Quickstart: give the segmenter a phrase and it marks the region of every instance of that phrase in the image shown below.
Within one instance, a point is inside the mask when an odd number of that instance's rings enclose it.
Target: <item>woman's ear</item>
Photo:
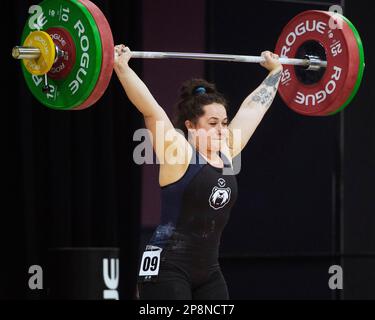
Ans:
[[[194,127],[191,121],[190,120],[186,120],[185,123],[185,125],[188,130],[193,129],[194,129]]]

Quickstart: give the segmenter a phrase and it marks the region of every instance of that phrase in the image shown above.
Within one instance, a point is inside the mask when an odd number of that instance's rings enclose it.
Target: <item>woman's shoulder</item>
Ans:
[[[193,147],[186,140],[186,144],[182,148],[180,144],[176,149],[169,154],[174,154],[174,157],[166,158],[164,162],[160,164],[159,179],[159,183],[161,187],[165,187],[178,181],[184,176],[188,169],[192,159],[195,153]]]

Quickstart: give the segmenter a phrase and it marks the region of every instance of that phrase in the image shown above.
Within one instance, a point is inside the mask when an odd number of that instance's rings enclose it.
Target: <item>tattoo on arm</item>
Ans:
[[[272,93],[267,90],[265,86],[262,86],[259,90],[254,96],[252,100],[252,101],[260,103],[263,105],[266,105],[272,98]]]
[[[280,79],[282,73],[281,71],[277,73],[270,76],[266,78],[258,90],[255,94],[252,99],[252,101],[257,103],[261,103],[261,105],[268,109],[270,106],[275,96],[275,94],[277,90],[277,85]],[[268,89],[271,88],[271,90]]]
[[[280,78],[282,73],[280,70],[279,72],[266,78],[263,83],[264,84],[267,86],[272,87],[276,89],[276,86],[279,81]]]

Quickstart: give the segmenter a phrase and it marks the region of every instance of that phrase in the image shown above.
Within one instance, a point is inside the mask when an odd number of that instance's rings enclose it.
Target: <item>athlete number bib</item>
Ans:
[[[143,281],[149,281],[153,280],[157,277],[159,273],[160,261],[160,257],[162,250],[163,249],[155,246],[147,246],[145,251],[143,255],[140,267],[139,275]]]

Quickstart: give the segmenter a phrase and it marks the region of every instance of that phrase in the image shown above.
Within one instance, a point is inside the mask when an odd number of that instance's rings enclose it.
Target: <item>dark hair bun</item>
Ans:
[[[180,94],[180,97],[182,100],[189,99],[195,96],[203,94],[216,94],[218,93],[216,88],[214,84],[210,83],[203,79],[192,79],[183,83]]]

